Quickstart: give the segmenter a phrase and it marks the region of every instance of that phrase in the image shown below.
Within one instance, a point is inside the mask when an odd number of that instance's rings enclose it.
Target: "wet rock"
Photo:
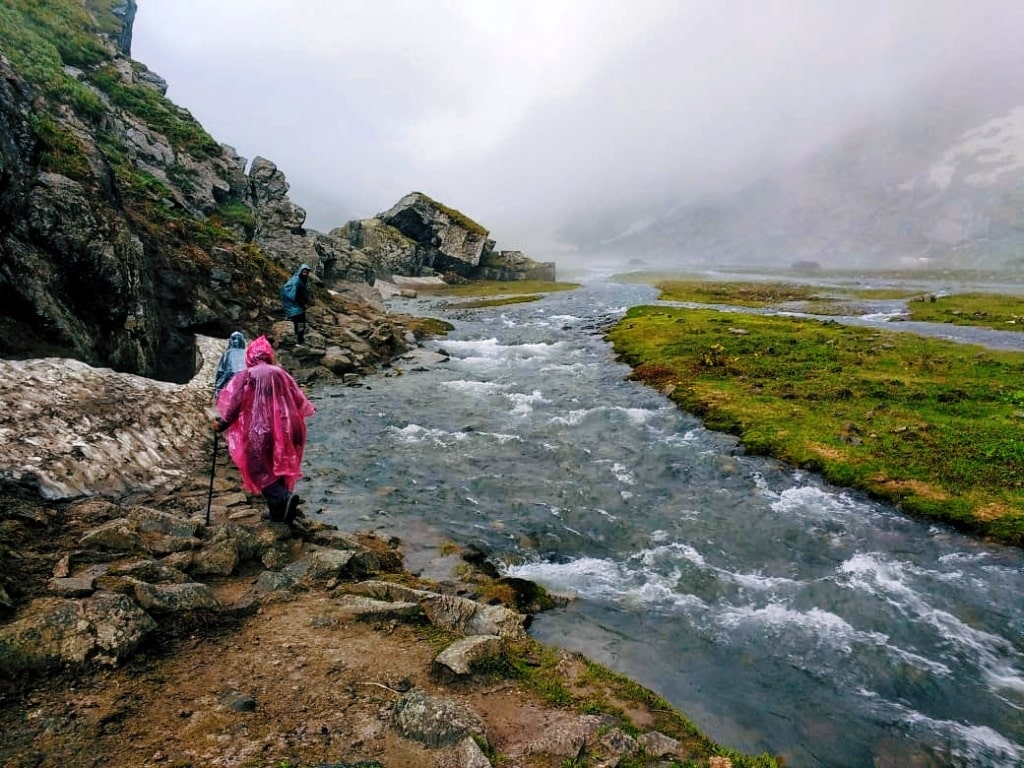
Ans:
[[[84,576],[80,577],[55,578],[50,581],[50,587],[53,592],[60,597],[69,598],[85,597],[92,594],[95,590],[95,580],[90,576]]]
[[[474,664],[485,658],[496,656],[501,653],[501,638],[495,635],[475,635],[457,640],[444,649],[435,659],[435,665],[440,668],[455,676],[470,676]]]
[[[185,613],[200,610],[215,610],[221,607],[207,585],[195,582],[176,584],[163,584],[155,585],[140,581],[134,581],[134,598],[147,611],[154,614]]]
[[[120,552],[135,552],[143,549],[142,539],[138,531],[137,524],[126,518],[117,518],[84,535],[79,543],[85,548],[97,548]]]
[[[346,594],[339,596],[337,603],[345,614],[366,620],[388,620],[392,619],[408,622],[418,622],[424,620],[424,614],[417,603],[394,601],[382,601],[363,596]]]
[[[255,585],[257,592],[267,593],[282,592],[291,588],[295,583],[295,579],[288,574],[280,571],[269,570],[261,573],[257,579]]]
[[[650,756],[663,757],[670,755],[678,755],[680,750],[680,745],[679,741],[656,731],[640,734],[637,738],[639,743]]]
[[[234,573],[241,559],[237,547],[234,542],[223,540],[212,542],[194,554],[189,572],[197,576],[211,576],[216,575],[227,576]]]
[[[322,549],[314,547],[303,560],[295,563],[289,568],[301,583],[311,586],[321,586],[345,578],[359,578],[380,571],[379,562],[373,553],[363,548],[348,550]]]
[[[530,739],[525,740],[517,745],[516,756],[523,756],[541,754],[559,758],[578,759],[585,749],[589,741],[593,740],[603,725],[602,719],[592,715],[574,716],[567,713],[563,714],[559,713],[548,719],[543,730]]]
[[[442,747],[456,744],[468,737],[476,736],[487,743],[483,723],[476,714],[453,699],[445,697],[430,697],[419,691],[414,690],[403,695],[394,706],[393,724],[402,735],[431,747]]]
[[[190,580],[188,575],[183,571],[172,566],[167,560],[142,559],[119,563],[108,566],[99,566],[97,570],[103,570],[103,576],[126,577],[153,583],[184,583]]]
[[[453,749],[451,755],[441,757],[438,763],[438,768],[492,768],[492,764],[475,741],[471,738],[465,738]]]
[[[222,695],[222,701],[231,711],[243,713],[255,712],[257,708],[257,699],[251,695],[237,692],[230,692]]]
[[[132,598],[119,594],[104,593],[80,600],[45,598],[33,601],[21,612],[18,619],[0,627],[0,670],[15,673],[51,668],[61,664],[81,665],[89,661],[112,665],[132,654],[144,638],[158,625]]]
[[[621,728],[613,728],[600,736],[600,742],[608,751],[617,756],[623,756],[636,754],[639,750],[640,746],[636,739],[623,731]]]
[[[525,637],[528,617],[501,606],[482,605],[470,599],[424,591],[386,582],[369,581],[353,586],[350,590],[382,599],[418,602],[431,622],[440,627],[465,635],[495,635],[507,638]]]

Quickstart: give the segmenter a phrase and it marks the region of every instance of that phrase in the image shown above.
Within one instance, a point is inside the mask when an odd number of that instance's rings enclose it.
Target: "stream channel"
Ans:
[[[1021,766],[1024,760],[1024,550],[977,541],[947,528],[908,518],[896,509],[765,457],[747,456],[733,437],[707,430],[660,394],[632,381],[602,334],[632,305],[655,302],[651,286],[616,283],[594,274],[578,290],[547,295],[539,301],[478,310],[447,308],[428,298],[390,300],[392,311],[447,319],[456,329],[424,344],[451,357],[430,365],[397,362],[402,375],[373,375],[356,387],[332,385],[318,389],[300,492],[309,500],[308,513],[345,530],[372,529],[401,538],[408,568],[426,576],[445,566],[441,543],[482,546],[512,574],[576,597],[563,607],[537,616],[529,631],[541,642],[576,650],[658,692],[711,738],[745,752],[781,754],[791,766]],[[980,332],[970,340],[1024,350],[1024,333]],[[951,326],[928,328],[893,322],[892,329],[951,335]],[[882,312],[849,322],[886,324],[890,316]]]

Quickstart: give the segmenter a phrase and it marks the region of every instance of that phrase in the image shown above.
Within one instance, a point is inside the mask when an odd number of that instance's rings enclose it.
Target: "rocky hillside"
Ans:
[[[794,165],[782,168],[731,194],[698,202],[665,201],[660,210],[647,210],[588,235],[596,249],[665,263],[790,265],[800,261],[835,267],[902,268],[915,266],[1005,269],[1021,269],[1024,249],[1024,88],[1004,74],[1015,66],[1008,62],[993,71],[972,70],[948,75],[940,85],[922,89],[915,104],[889,108],[847,132],[841,139]],[[687,181],[682,179],[680,199],[687,199]]]
[[[324,233],[304,228],[305,211],[289,199],[286,176],[272,161],[257,157],[250,162],[209,135],[190,113],[166,99],[166,82],[129,55],[136,0],[4,0],[0,14],[0,354],[8,358],[65,357],[122,371],[183,383],[194,373],[194,335],[224,337],[238,328],[250,334],[269,333],[280,318],[277,288],[300,263],[310,263],[317,277],[315,329],[303,367],[340,373],[364,371],[402,351],[408,344],[407,324],[386,314],[377,296],[360,289],[392,274],[432,274],[438,272],[505,279],[554,273],[553,265],[537,265],[516,252],[496,251],[483,226],[421,194],[410,195],[386,213]]]

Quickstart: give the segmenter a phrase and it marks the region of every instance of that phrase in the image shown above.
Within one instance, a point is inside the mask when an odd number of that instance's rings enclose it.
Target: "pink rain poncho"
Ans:
[[[315,413],[315,409],[291,375],[273,363],[273,349],[265,336],[259,336],[246,349],[246,369],[232,377],[218,397],[217,408],[227,425],[225,434],[230,456],[240,471],[244,487],[255,494],[281,478],[290,492],[302,475],[301,465],[307,432],[305,419]]]

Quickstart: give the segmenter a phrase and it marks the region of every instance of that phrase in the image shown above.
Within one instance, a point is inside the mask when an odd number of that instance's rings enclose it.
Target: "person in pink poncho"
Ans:
[[[271,521],[291,523],[298,513],[299,497],[293,493],[296,482],[302,476],[301,465],[307,434],[305,419],[315,413],[314,407],[292,376],[282,368],[274,364],[274,350],[264,335],[249,343],[245,355],[246,369],[233,376],[218,397],[215,430],[225,432],[230,457],[240,471],[244,488],[252,492],[262,494],[267,503]]]

